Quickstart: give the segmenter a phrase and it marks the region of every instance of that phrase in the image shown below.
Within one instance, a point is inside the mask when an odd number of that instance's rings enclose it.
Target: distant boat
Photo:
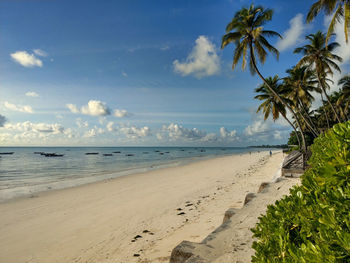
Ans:
[[[113,154],[103,154],[103,156],[113,156]]]
[[[85,155],[97,155],[100,153],[96,152],[87,152],[89,153],[85,153]]]
[[[126,154],[126,156],[134,156],[134,154]]]
[[[121,153],[121,151],[114,151],[116,152],[112,152],[115,153]]]
[[[0,152],[0,155],[11,155],[15,152]]]
[[[63,154],[49,153],[45,153],[44,156],[47,157],[63,157],[64,155]]]

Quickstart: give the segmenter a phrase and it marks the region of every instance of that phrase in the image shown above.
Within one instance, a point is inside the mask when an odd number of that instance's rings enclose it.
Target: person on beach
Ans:
[[[270,149],[270,156],[272,156],[272,151]]]

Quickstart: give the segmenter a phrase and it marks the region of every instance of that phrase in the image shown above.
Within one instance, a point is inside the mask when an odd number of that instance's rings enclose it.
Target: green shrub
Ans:
[[[301,185],[292,188],[289,195],[278,201],[273,205],[268,206],[266,214],[259,218],[259,222],[252,231],[257,239],[253,244],[256,253],[252,258],[252,262],[350,262],[350,122],[337,124],[325,134],[317,138],[311,147],[312,155],[309,161],[310,167],[301,178]]]

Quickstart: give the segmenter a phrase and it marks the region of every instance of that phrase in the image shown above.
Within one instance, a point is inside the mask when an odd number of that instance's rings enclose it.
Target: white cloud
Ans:
[[[163,126],[162,130],[167,132],[168,137],[172,140],[182,139],[189,140],[198,140],[203,138],[207,135],[205,131],[201,131],[196,128],[189,129],[182,126],[182,125],[172,123],[168,126]]]
[[[186,128],[179,124],[173,123],[169,125],[164,125],[160,131],[156,135],[157,139],[161,141],[173,142],[180,143],[186,142],[186,143],[190,142],[207,143],[217,143],[224,144],[231,143],[235,141],[239,141],[241,139],[237,135],[236,130],[229,131],[225,127],[221,127],[219,131],[220,135],[213,133],[208,133],[204,130],[200,130],[196,128]]]
[[[44,51],[40,49],[34,49],[33,51],[36,55],[40,56],[45,57],[48,55],[47,52]]]
[[[262,120],[264,119],[260,119],[258,120],[254,120],[252,124],[247,126],[244,131],[244,134],[248,136],[254,136],[254,135],[263,133],[269,130],[269,122],[267,121]]]
[[[131,117],[129,116],[133,115],[125,110],[122,110],[116,109],[114,112],[114,116],[120,118],[127,117]]]
[[[5,124],[7,120],[6,117],[0,114],[0,127],[4,127]]]
[[[20,122],[15,124],[9,123],[5,125],[5,128],[11,130],[15,130],[25,132],[31,132],[29,131],[40,133],[50,133],[54,134],[63,133],[64,131],[64,126],[63,128],[60,124],[54,123],[56,124],[36,123],[32,123],[28,121],[24,122]]]
[[[222,138],[235,139],[237,138],[237,134],[236,130],[228,131],[225,127],[221,127],[220,130],[220,135]]]
[[[82,121],[82,120],[81,118],[77,118],[76,121],[77,126],[80,128],[87,128],[89,125],[90,124],[86,121]]]
[[[67,107],[71,112],[76,114],[79,113],[92,116],[103,116],[110,115],[110,110],[105,103],[97,100],[90,100],[87,105],[82,106],[80,110],[79,110],[77,106],[73,104],[68,104],[66,105]]]
[[[96,130],[94,129],[90,129],[90,130],[84,133],[83,137],[86,138],[91,138],[96,136],[97,134]]]
[[[107,118],[105,117],[99,117],[99,123],[102,125],[106,122]]]
[[[83,114],[94,116],[103,116],[110,115],[110,111],[109,109],[104,102],[99,101],[95,100],[90,100],[87,105],[83,106],[82,105],[81,112]]]
[[[262,143],[273,144],[276,140],[283,143],[286,143],[290,132],[291,132],[292,128],[293,127],[289,126],[282,125],[278,121],[274,122],[271,118],[264,120],[264,116],[261,112],[257,114],[252,108],[251,113],[252,119],[252,123],[245,128],[243,132],[244,137],[242,137],[247,143],[262,144]]]
[[[31,91],[25,93],[25,95],[29,97],[40,97],[38,96],[40,95],[35,92],[29,92]]]
[[[106,129],[111,132],[115,131],[115,130],[114,126],[113,128],[114,122],[108,122],[106,126]]]
[[[25,67],[33,67],[37,66],[38,67],[42,67],[43,64],[41,60],[37,58],[34,54],[30,54],[25,51],[17,51],[14,53],[10,54],[10,55],[14,61],[20,64]]]
[[[207,134],[203,137],[200,139],[200,141],[205,142],[217,142],[219,140],[217,134],[213,133],[208,133],[210,134]]]
[[[5,100],[4,106],[8,109],[14,111],[22,112],[27,113],[32,113],[34,112],[31,106],[26,105],[22,106],[23,105],[17,105],[10,103],[6,101]]]
[[[97,133],[100,134],[104,134],[105,132],[106,131],[102,128],[97,128],[95,125],[95,129],[97,129]]]
[[[73,132],[71,128],[66,129],[64,130],[64,134],[70,139],[75,137],[75,134],[74,136]]]
[[[175,72],[181,74],[182,76],[193,75],[199,78],[216,74],[220,71],[220,61],[219,57],[216,52],[216,47],[207,37],[203,36],[199,36],[195,42],[196,42],[195,46],[191,52],[188,56],[185,62],[182,63],[177,60],[173,62]]]
[[[290,26],[288,30],[285,31],[282,35],[283,35],[283,39],[281,39],[277,42],[276,46],[279,51],[283,51],[289,49],[287,48],[293,47],[299,42],[302,40],[302,36],[306,28],[306,24],[304,21],[303,15],[299,13],[289,21]]]
[[[135,126],[130,126],[132,127],[122,127],[117,130],[119,131],[127,137],[130,138],[136,138],[149,136],[151,135],[151,131],[150,128],[146,126],[144,127],[139,128]]]
[[[87,105],[82,106],[80,110],[75,104],[66,104],[66,106],[72,113],[79,114],[79,113],[92,116],[100,116],[99,121],[102,126],[106,120],[107,119],[103,116],[111,115],[111,110],[106,104],[106,103],[96,100],[90,100]],[[133,114],[125,110],[115,109],[113,113],[114,116],[120,118],[133,116],[131,115]]]
[[[11,141],[13,136],[11,135],[13,134],[7,133],[0,133],[0,142],[5,143],[3,142]]]
[[[122,71],[122,75],[125,77],[128,77],[128,74],[126,72]]]
[[[279,140],[283,139],[282,138],[282,132],[278,130],[276,130],[273,135],[274,139]]]
[[[80,112],[76,105],[72,104],[66,104],[67,108],[73,113],[78,114],[76,113],[80,113]]]

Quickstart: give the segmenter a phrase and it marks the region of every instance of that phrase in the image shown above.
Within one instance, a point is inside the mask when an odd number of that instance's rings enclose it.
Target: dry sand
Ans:
[[[255,153],[222,157],[197,162],[178,167],[166,168],[145,173],[127,176],[73,188],[42,193],[35,197],[19,199],[0,204],[0,262],[9,263],[31,262],[29,263],[110,262],[168,262],[172,249],[183,240],[199,242],[222,223],[224,212],[230,207],[240,208],[247,192],[256,192],[261,182],[270,181],[275,177],[283,159],[281,152],[269,156],[268,152]],[[142,236],[135,239],[137,235]]]

